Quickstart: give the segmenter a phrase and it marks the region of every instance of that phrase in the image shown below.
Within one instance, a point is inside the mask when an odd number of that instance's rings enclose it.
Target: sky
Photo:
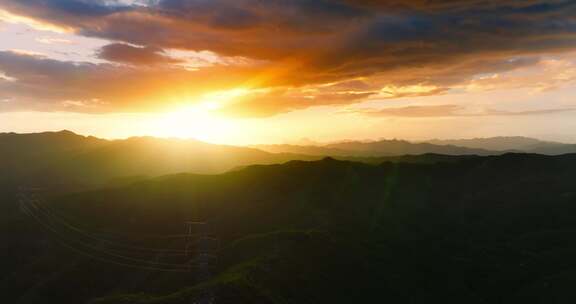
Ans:
[[[236,144],[321,142],[391,138],[415,140],[519,135],[568,142],[576,141],[576,2],[569,0],[290,0],[0,0],[0,132],[35,132],[67,129],[81,134],[109,138],[150,135],[154,136],[194,138],[215,143]]]

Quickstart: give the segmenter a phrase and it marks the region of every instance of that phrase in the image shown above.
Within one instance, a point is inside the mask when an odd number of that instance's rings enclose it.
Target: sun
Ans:
[[[191,104],[163,114],[153,122],[153,136],[183,138],[187,139],[192,138],[207,142],[216,143],[225,143],[235,140],[231,137],[238,133],[238,126],[231,120],[217,115],[216,111],[235,99],[248,93],[248,89],[233,89],[235,90],[220,91],[206,94],[198,101]]]
[[[156,132],[155,136],[165,137],[188,138],[193,138],[204,141],[211,142],[224,142],[232,128],[231,124],[228,120],[217,117],[210,113],[211,111],[202,107],[194,106],[190,106],[179,110],[165,114],[156,122]]]

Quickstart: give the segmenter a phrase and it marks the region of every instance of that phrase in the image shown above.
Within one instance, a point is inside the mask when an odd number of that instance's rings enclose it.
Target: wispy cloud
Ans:
[[[408,117],[415,118],[438,117],[468,117],[491,116],[519,116],[542,115],[569,112],[576,111],[576,107],[566,108],[546,109],[515,111],[511,111],[492,109],[469,110],[465,106],[446,104],[448,105],[437,105],[423,106],[419,105],[402,107],[397,107],[377,109],[349,109],[341,113],[353,114],[357,114],[376,117]]]
[[[46,37],[40,37],[35,39],[37,42],[45,44],[73,44],[74,42],[70,41],[72,40],[62,38]]]

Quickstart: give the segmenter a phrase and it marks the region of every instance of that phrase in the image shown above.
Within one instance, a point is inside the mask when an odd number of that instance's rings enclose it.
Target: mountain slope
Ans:
[[[51,210],[86,230],[135,236],[128,239],[147,247],[184,248],[185,243],[174,241],[145,242],[144,235],[182,233],[185,221],[193,219],[210,222],[210,232],[221,240],[219,259],[213,281],[195,281],[194,272],[182,274],[158,273],[107,264],[60,247],[62,240],[48,234],[38,243],[30,244],[21,240],[38,239],[42,232],[23,216],[9,225],[11,236],[1,236],[12,251],[0,251],[6,270],[1,278],[5,291],[4,296],[11,304],[24,297],[26,303],[63,302],[82,303],[92,297],[97,304],[182,304],[192,302],[209,288],[216,291],[218,303],[252,304],[285,303],[364,303],[381,301],[395,303],[545,303],[557,298],[559,303],[570,303],[576,270],[573,258],[576,208],[576,155],[551,156],[520,154],[507,154],[500,156],[459,158],[431,163],[386,163],[375,165],[329,159],[311,162],[293,161],[281,165],[251,166],[242,170],[209,176],[182,174],[161,177],[120,187],[53,196],[45,203]],[[151,255],[143,258],[152,261],[159,257]]]
[[[279,163],[294,159],[313,159],[318,157],[278,154],[274,154],[250,148],[209,144],[194,140],[165,139],[148,137],[134,138],[123,140],[105,140],[77,135],[68,131],[31,134],[0,134],[0,168],[3,172],[0,182],[37,184],[54,183],[101,183],[115,177],[146,175],[152,176],[172,173],[189,172],[208,174],[220,173],[239,167],[254,164],[262,164]]]
[[[24,134],[8,133],[0,133],[0,172],[0,188],[4,183],[18,184],[27,180],[39,178],[46,180],[50,180],[51,176],[45,171],[66,164],[75,155],[81,154],[109,144],[109,141],[104,140],[93,137],[86,137],[78,135],[68,131],[62,131],[60,132],[51,132]]]
[[[550,144],[546,145],[542,145],[534,148],[529,152],[548,155],[560,155],[565,154],[576,153],[576,144]]]

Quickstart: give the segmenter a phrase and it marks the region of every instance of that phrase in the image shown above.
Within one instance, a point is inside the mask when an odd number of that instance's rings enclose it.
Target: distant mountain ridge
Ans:
[[[408,141],[395,139],[393,140],[382,140],[370,142],[347,142],[331,144],[326,147],[331,148],[352,151],[364,156],[376,153],[380,156],[389,156],[423,154],[429,153],[449,155],[490,155],[497,154],[486,149],[461,147],[453,145],[438,145],[427,143],[413,143]]]
[[[328,144],[308,145],[292,145],[288,144],[270,145],[258,145],[252,146],[265,151],[276,153],[293,153],[315,155],[323,155],[347,157],[385,157],[405,155],[417,155],[430,153],[434,154],[455,155],[476,155],[483,156],[507,153],[530,153],[550,155],[556,155],[576,153],[576,144],[569,144],[518,136],[510,136],[508,137],[498,137],[444,140],[435,139],[426,141],[416,142],[395,139],[391,140],[363,141],[348,141]]]
[[[479,148],[498,151],[505,151],[512,150],[525,151],[532,150],[545,145],[565,145],[557,142],[545,141],[529,137],[513,136],[506,137],[502,136],[502,137],[477,138],[463,139],[451,139],[443,140],[435,139],[427,141],[428,143],[442,145],[452,145],[471,148]]]
[[[556,155],[572,153],[576,153],[576,145],[550,141],[545,141],[529,137],[513,136],[507,137],[498,137],[480,138],[445,140],[434,139],[425,142],[441,145],[452,145],[470,148],[480,148],[494,151],[513,152],[518,152],[533,153],[549,155]]]
[[[476,148],[461,147],[453,145],[440,145],[428,143],[414,143],[402,140],[380,140],[378,141],[368,142],[352,141],[316,146],[280,145],[255,145],[254,147],[265,151],[277,153],[294,153],[314,155],[342,156],[355,157],[379,157],[388,156],[415,155],[431,153],[449,155],[495,155],[499,152]]]

